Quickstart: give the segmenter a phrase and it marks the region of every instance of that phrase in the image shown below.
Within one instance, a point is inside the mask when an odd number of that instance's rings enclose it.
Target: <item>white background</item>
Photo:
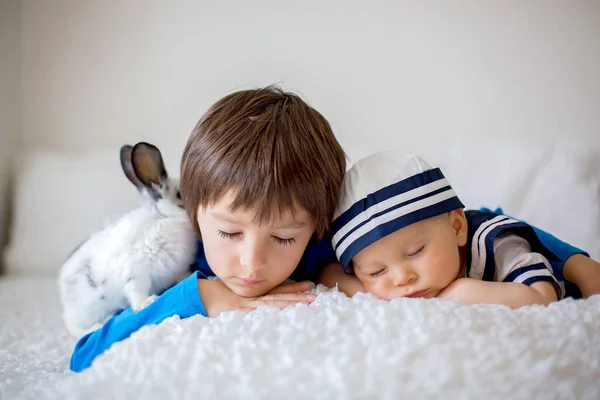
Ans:
[[[0,194],[0,218],[7,204],[6,182],[15,155],[34,148],[79,153],[145,140],[157,144],[167,154],[168,164],[178,166],[180,151],[193,126],[211,103],[234,90],[277,83],[300,94],[329,120],[352,161],[365,154],[394,147],[418,153],[427,146],[443,151],[448,143],[482,140],[490,149],[495,142],[546,146],[559,138],[570,138],[600,147],[600,1],[459,1],[437,2],[409,1],[194,1],[2,0],[0,4]],[[0,240],[6,229],[0,219]]]

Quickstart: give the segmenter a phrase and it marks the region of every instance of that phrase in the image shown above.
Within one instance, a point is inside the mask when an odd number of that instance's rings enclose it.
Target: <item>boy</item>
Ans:
[[[327,286],[338,285],[348,295],[364,290],[384,299],[399,297],[435,297],[472,304],[481,303],[505,304],[512,308],[535,304],[546,304],[569,296],[578,297],[565,282],[565,275],[580,287],[585,297],[600,292],[600,264],[588,258],[586,254],[531,226],[503,215],[486,211],[463,211],[463,205],[439,168],[433,168],[417,157],[394,152],[386,152],[373,155],[358,162],[345,175],[340,202],[332,227],[332,245],[341,264],[347,272],[354,271],[355,277],[347,275],[335,264],[329,265],[323,272],[320,279]]]
[[[304,292],[311,287],[307,280],[315,281],[321,268],[335,259],[328,238],[324,236],[338,201],[339,191],[346,166],[346,158],[326,119],[297,96],[272,87],[262,89],[241,91],[229,95],[216,102],[202,117],[189,138],[182,156],[180,190],[183,202],[199,238],[198,253],[193,274],[165,292],[150,305],[137,313],[127,309],[107,321],[102,328],[83,337],[78,341],[71,359],[71,370],[78,372],[88,367],[96,356],[145,325],[156,324],[175,314],[184,319],[199,314],[210,318],[228,310],[252,310],[261,305],[269,305],[282,308],[299,303],[310,303],[315,296]],[[281,285],[289,278],[300,283]]]

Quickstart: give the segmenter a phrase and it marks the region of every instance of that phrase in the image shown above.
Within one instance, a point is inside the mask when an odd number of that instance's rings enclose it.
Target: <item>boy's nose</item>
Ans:
[[[264,267],[266,263],[266,255],[264,250],[260,246],[256,245],[250,245],[245,251],[241,259],[241,263],[244,268],[250,272],[258,271]]]

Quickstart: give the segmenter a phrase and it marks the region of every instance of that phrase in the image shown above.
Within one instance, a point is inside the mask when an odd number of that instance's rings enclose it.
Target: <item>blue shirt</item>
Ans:
[[[77,342],[71,358],[70,369],[76,372],[80,372],[89,367],[94,359],[115,343],[126,339],[133,333],[146,325],[161,323],[165,319],[176,315],[183,319],[196,315],[208,316],[199,294],[197,280],[215,276],[206,259],[202,243],[198,240],[198,249],[195,261],[191,268],[193,272],[190,276],[164,292],[151,304],[137,313],[129,307],[111,318],[98,330],[85,335]],[[315,282],[320,271],[329,263],[337,261],[331,245],[331,238],[327,234],[320,241],[313,237],[309,243],[298,266],[289,279],[296,281],[309,280]]]

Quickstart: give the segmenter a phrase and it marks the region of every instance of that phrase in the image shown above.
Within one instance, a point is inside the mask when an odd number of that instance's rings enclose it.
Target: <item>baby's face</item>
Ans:
[[[463,210],[457,210],[442,215],[418,222],[401,229],[379,240],[362,250],[352,259],[355,273],[363,284],[365,290],[383,299],[390,299],[400,297],[419,297],[434,298],[446,287],[457,278],[461,265],[459,247],[466,244],[467,221]]]

